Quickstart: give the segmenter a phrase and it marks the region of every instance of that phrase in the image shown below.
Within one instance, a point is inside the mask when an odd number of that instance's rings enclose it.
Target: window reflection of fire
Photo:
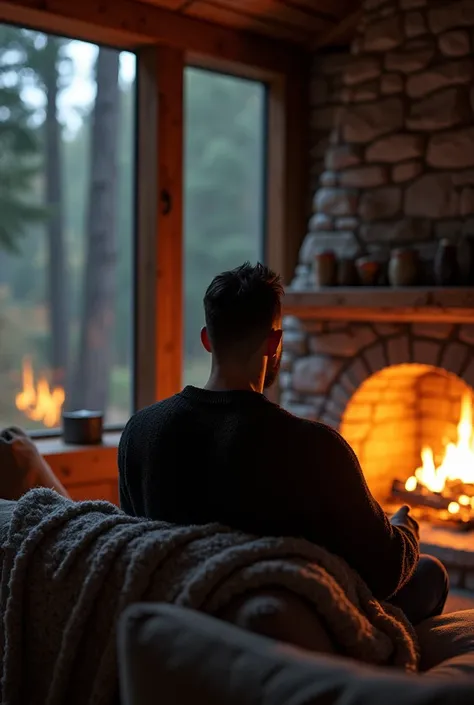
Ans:
[[[62,387],[51,387],[45,376],[39,376],[36,382],[31,359],[27,357],[23,359],[22,370],[22,391],[16,395],[15,402],[17,409],[23,412],[28,419],[42,423],[45,427],[52,428],[59,425],[62,407],[65,399],[65,393]]]

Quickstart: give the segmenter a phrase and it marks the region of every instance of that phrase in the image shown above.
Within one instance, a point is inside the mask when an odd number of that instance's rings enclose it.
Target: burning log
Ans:
[[[443,510],[447,511],[453,500],[436,493],[425,490],[420,486],[410,491],[405,488],[405,483],[399,480],[395,479],[392,485],[391,494],[393,498],[405,503],[419,507],[424,507],[439,510]]]

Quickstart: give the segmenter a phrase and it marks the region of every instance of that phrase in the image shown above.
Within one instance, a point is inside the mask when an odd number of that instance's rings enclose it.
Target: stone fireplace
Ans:
[[[474,385],[474,288],[435,288],[431,274],[434,254],[441,238],[457,243],[466,235],[474,235],[474,0],[366,0],[356,36],[349,52],[315,56],[311,88],[311,152],[313,211],[293,281],[287,291],[284,324],[284,355],[280,377],[281,405],[297,415],[322,421],[338,429],[356,451],[371,490],[382,503],[387,501],[394,478],[405,484],[420,465],[421,448],[430,447],[436,463],[448,444],[457,442],[463,399],[472,402]],[[312,265],[317,254],[330,249],[340,258],[367,255],[386,261],[392,249],[407,245],[417,249],[424,274],[416,287],[401,289],[386,287],[316,288]],[[461,535],[446,531],[433,536],[431,528],[423,527],[424,547],[432,544],[451,567],[458,562],[473,571],[469,579],[474,589],[474,531]]]
[[[474,292],[463,289],[440,290],[393,290],[386,288],[356,288],[287,293],[284,323],[284,351],[280,376],[280,404],[295,415],[326,423],[339,431],[352,447],[358,457],[371,492],[388,511],[405,502],[413,503],[409,496],[398,498],[392,495],[393,481],[398,480],[403,486],[422,464],[421,454],[424,447],[431,448],[435,465],[440,464],[448,444],[458,441],[462,401],[467,398],[470,411],[474,408]],[[447,502],[437,515],[446,528],[442,530],[431,521],[422,523],[422,547],[440,557],[450,569],[454,583],[474,590],[474,531],[452,530],[448,521],[461,516],[464,510],[460,505],[454,517],[449,515]],[[465,491],[455,489],[457,502]],[[474,499],[470,497],[469,515],[474,507]],[[468,471],[474,472],[474,459]]]
[[[313,214],[309,223],[309,231],[300,252],[300,261],[292,287],[302,291],[312,284],[312,263],[315,253],[324,247],[345,255],[372,253],[386,254],[390,248],[408,243],[417,247],[422,258],[431,258],[438,239],[449,237],[456,240],[465,233],[474,233],[474,33],[474,2],[470,0],[366,0],[363,15],[350,52],[316,56],[313,63],[311,90],[311,151]]]

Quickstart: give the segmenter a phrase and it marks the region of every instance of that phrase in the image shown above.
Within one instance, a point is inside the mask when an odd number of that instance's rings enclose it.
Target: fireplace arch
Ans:
[[[348,323],[344,334],[353,341],[354,349],[350,360],[343,359],[319,410],[319,419],[336,428],[340,428],[343,414],[350,398],[361,385],[373,375],[387,368],[403,364],[412,364],[438,368],[465,380],[470,386],[474,386],[474,363],[472,355],[472,345],[463,340],[465,326],[431,326],[427,324],[410,325],[394,324],[354,324]],[[318,337],[319,347],[323,350],[328,337],[335,337],[322,331]],[[365,338],[370,341],[366,344],[357,345],[358,340]]]
[[[473,389],[458,376],[444,369],[431,365],[416,363],[404,363],[383,368],[368,377],[351,396],[341,417],[340,432],[357,454],[369,487],[376,498],[383,503],[389,497],[393,480],[397,479],[405,482],[421,464],[420,452],[423,447],[431,447],[437,465],[442,460],[447,442],[457,442],[457,427],[459,422],[463,395],[473,398]]]

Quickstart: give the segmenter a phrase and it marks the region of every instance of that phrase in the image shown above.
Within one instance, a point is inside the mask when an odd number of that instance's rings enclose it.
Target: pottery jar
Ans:
[[[357,271],[360,282],[363,286],[374,286],[378,284],[381,271],[381,264],[379,261],[368,256],[364,256],[357,259],[356,262]]]
[[[313,265],[314,277],[316,285],[320,287],[334,286],[336,283],[337,263],[335,253],[331,251],[324,251],[315,255]]]
[[[388,267],[388,277],[390,285],[394,287],[401,287],[412,286],[416,284],[418,279],[419,267],[417,252],[411,248],[399,248],[392,251]]]
[[[337,267],[337,284],[340,286],[344,286],[349,287],[357,284],[357,273],[354,258],[347,257],[343,257],[338,260]]]
[[[440,241],[435,257],[434,266],[435,281],[440,286],[454,286],[459,284],[460,275],[458,261],[458,250],[456,245],[448,240],[445,239]]]

